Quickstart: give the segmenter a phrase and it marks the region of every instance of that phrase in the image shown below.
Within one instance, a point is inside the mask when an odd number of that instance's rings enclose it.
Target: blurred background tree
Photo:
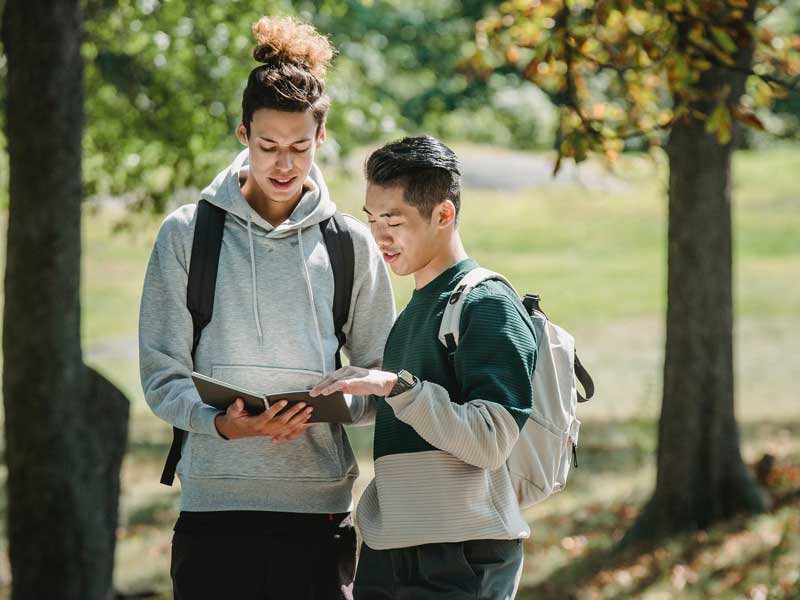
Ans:
[[[14,599],[106,600],[109,596],[112,582],[119,505],[120,469],[126,448],[129,402],[114,384],[84,363],[81,339],[80,269],[82,200],[81,155],[84,104],[81,49],[81,16],[78,0],[9,0],[2,9],[2,42],[8,57],[7,116],[10,196],[3,310],[3,343],[4,457],[7,468],[7,521]]]
[[[766,504],[742,458],[734,410],[731,175],[734,130],[738,122],[764,130],[756,110],[767,111],[777,98],[785,98],[800,80],[800,37],[774,30],[768,18],[778,4],[753,0],[511,0],[478,24],[478,50],[467,68],[479,77],[512,65],[521,76],[535,83],[557,100],[560,112],[557,171],[564,156],[583,162],[591,151],[614,158],[624,149],[626,140],[639,139],[665,148],[669,162],[668,281],[663,399],[659,425],[656,486],[652,497],[624,541],[656,540],[679,531],[701,529],[741,511],[759,512]]]
[[[490,1],[327,0],[315,2],[272,0],[267,2],[211,0],[200,9],[186,0],[120,0],[85,0],[86,40],[82,51],[87,62],[87,128],[85,138],[85,179],[88,195],[128,195],[132,201],[154,200],[159,208],[174,189],[203,187],[237,147],[233,132],[241,114],[241,93],[248,73],[255,65],[251,55],[254,42],[249,30],[255,14],[293,14],[310,21],[329,36],[340,53],[329,76],[329,89],[335,103],[328,122],[332,141],[324,147],[326,160],[344,157],[355,147],[407,131],[426,130],[443,136],[529,148],[548,146],[556,120],[548,99],[535,86],[501,74],[482,82],[457,73],[455,68],[474,52],[473,29]]]
[[[522,49],[522,59],[495,64],[479,78],[469,77],[476,49],[473,27],[496,2],[481,0],[368,0],[270,0],[266,2],[209,0],[199,7],[184,0],[83,0],[86,23],[83,53],[86,60],[87,125],[84,143],[84,179],[88,196],[121,196],[161,207],[174,190],[202,188],[238,147],[232,132],[240,116],[241,91],[253,63],[251,27],[253,14],[293,14],[310,21],[330,36],[340,53],[329,76],[329,88],[335,102],[329,125],[332,143],[325,145],[325,160],[347,157],[353,148],[407,132],[426,131],[450,140],[460,139],[522,149],[551,148],[565,97],[553,82],[554,72],[519,78],[521,60],[526,59],[524,44],[510,47],[511,56]],[[766,122],[773,135],[800,136],[800,103],[795,96],[777,100]],[[788,0],[775,7],[773,22],[779,32],[794,32],[800,19],[800,0]],[[594,90],[606,89],[620,99],[619,85],[604,75],[591,83]],[[4,103],[5,55],[0,55],[0,118]],[[623,107],[611,102],[605,119],[618,118]],[[766,99],[764,88],[752,91],[752,97],[763,103]],[[758,144],[764,137],[755,135],[738,142]],[[629,147],[641,147],[641,140],[631,133]],[[0,201],[4,203],[6,185],[0,185]],[[547,52],[547,43],[537,47],[540,54]],[[627,65],[648,68],[644,62]],[[0,161],[0,175],[8,172]],[[609,143],[610,152],[620,146]]]

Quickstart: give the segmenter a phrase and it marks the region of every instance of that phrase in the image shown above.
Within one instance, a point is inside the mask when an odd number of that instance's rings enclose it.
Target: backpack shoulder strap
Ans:
[[[189,268],[187,290],[187,307],[191,314],[193,323],[193,335],[192,356],[193,358],[203,329],[212,319],[219,258],[226,215],[226,211],[201,199],[198,204],[191,256]]]
[[[581,362],[575,350],[574,359],[574,369],[576,377],[583,387],[585,395],[581,395],[579,391],[577,394],[578,402],[585,402],[593,397],[595,390],[593,379]]]
[[[440,341],[448,350],[448,357],[452,363],[459,340],[460,320],[466,297],[472,289],[484,281],[492,279],[501,281],[514,290],[513,286],[504,276],[484,268],[478,267],[467,273],[458,283],[451,293],[445,308],[440,325],[438,337]]]
[[[338,346],[335,359],[337,369],[342,366],[340,352],[346,341],[344,330],[349,314],[354,278],[354,269],[355,257],[352,237],[344,216],[337,212],[320,223],[320,227],[331,265],[334,279],[334,290],[333,315],[335,332],[338,342]]]
[[[188,277],[187,290],[187,307],[192,317],[193,329],[193,337],[191,354],[193,359],[203,329],[210,321],[212,317],[217,275],[226,211],[204,200],[199,200],[196,212],[196,218]],[[173,426],[173,439],[160,480],[162,484],[171,486],[174,480],[175,470],[181,455],[181,445],[186,432]]]
[[[577,389],[577,401],[580,403],[586,402],[593,397],[595,389],[593,379],[581,362],[577,354],[575,349],[574,354],[573,367],[576,379],[584,387],[584,396]],[[534,323],[541,323],[541,330],[536,330],[545,333],[548,323],[552,326],[546,315],[542,310],[540,306],[540,296],[537,294],[526,294],[524,299],[523,304]]]

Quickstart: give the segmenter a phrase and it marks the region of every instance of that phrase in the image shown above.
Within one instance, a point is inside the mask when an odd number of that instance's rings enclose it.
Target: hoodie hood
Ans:
[[[308,190],[304,193],[299,202],[286,221],[274,227],[253,210],[241,192],[240,179],[247,176],[249,169],[249,150],[245,149],[239,153],[230,166],[218,174],[211,183],[201,192],[201,197],[232,215],[242,226],[247,227],[248,220],[254,227],[253,234],[276,238],[287,237],[301,230],[317,225],[334,214],[336,207],[330,198],[327,186],[317,165],[313,163],[305,184]]]
[[[252,309],[260,346],[264,343],[260,306],[256,257],[253,236],[280,239],[296,235],[298,250],[299,267],[303,277],[313,319],[323,373],[328,371],[319,322],[316,314],[314,294],[304,249],[302,232],[334,214],[336,207],[330,199],[327,187],[318,166],[313,164],[304,185],[308,188],[291,214],[284,222],[275,227],[262,218],[249,204],[241,192],[240,179],[247,176],[249,153],[246,148],[238,155],[230,166],[219,174],[201,194],[202,198],[228,212],[235,222],[247,229],[250,268]]]

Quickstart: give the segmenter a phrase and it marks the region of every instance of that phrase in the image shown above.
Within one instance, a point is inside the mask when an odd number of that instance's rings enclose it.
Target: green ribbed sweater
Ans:
[[[363,495],[356,515],[366,543],[374,549],[483,538],[512,539],[530,535],[527,525],[519,512],[505,463],[532,408],[532,377],[536,355],[536,341],[533,327],[518,296],[502,282],[491,280],[480,283],[467,295],[460,320],[459,343],[452,366],[437,333],[447,300],[461,278],[478,265],[468,258],[451,267],[422,288],[415,291],[390,332],[384,352],[383,368],[388,371],[408,370],[422,382],[413,389],[388,399],[378,397],[374,443],[375,477]]]

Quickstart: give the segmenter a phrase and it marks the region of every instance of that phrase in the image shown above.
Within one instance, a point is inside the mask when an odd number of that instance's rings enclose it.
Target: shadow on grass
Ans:
[[[706,597],[728,597],[721,594],[743,594],[752,584],[751,571],[768,571],[762,582],[772,587],[776,585],[775,565],[785,556],[796,555],[798,548],[791,546],[790,539],[796,539],[800,531],[800,488],[782,490],[775,498],[775,508],[767,517],[775,519],[782,532],[778,543],[767,544],[756,530],[756,521],[765,515],[741,515],[706,530],[680,534],[648,544],[643,543],[618,549],[619,531],[630,525],[631,514],[636,512],[636,507],[615,505],[611,507],[593,506],[586,508],[593,517],[575,522],[574,531],[591,531],[594,542],[584,551],[550,573],[539,583],[521,588],[517,596],[518,600],[576,600],[580,598],[639,598],[653,586],[663,584],[678,598],[686,585]],[[727,564],[719,565],[719,556],[735,555]],[[768,597],[792,599],[800,597],[788,591],[786,595]],[[764,543],[765,547],[750,553],[756,543]],[[545,520],[540,527],[556,525]]]
[[[175,515],[177,510],[175,497],[170,496],[161,496],[156,498],[144,505],[137,507],[129,512],[127,516],[125,526],[128,528],[134,528],[140,526],[168,526],[173,524],[175,520]]]

